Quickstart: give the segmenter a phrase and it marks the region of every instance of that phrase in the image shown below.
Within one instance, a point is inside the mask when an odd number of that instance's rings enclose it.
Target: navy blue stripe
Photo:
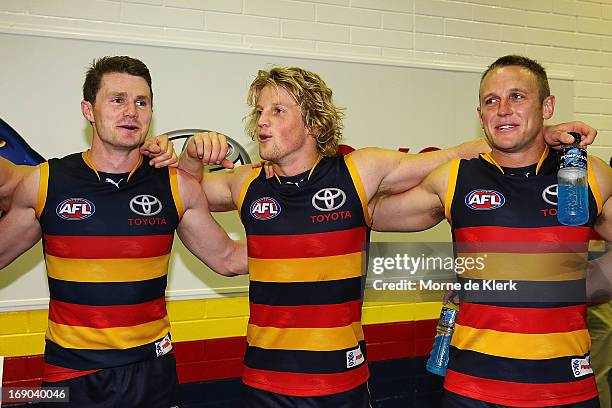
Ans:
[[[77,370],[89,370],[116,367],[156,358],[155,342],[131,348],[119,350],[119,349],[98,350],[84,349],[70,349],[64,348],[49,340],[46,340],[45,353],[45,363]]]
[[[564,383],[584,380],[584,379],[594,374],[589,374],[579,377],[575,377],[571,368],[572,359],[584,358],[586,356],[568,356],[550,359],[539,360],[516,359],[493,356],[469,350],[461,350],[451,346],[448,369],[476,377],[510,382],[536,384],[559,383]]]
[[[165,291],[167,283],[167,275],[150,280],[126,282],[76,282],[60,280],[48,277],[50,296],[53,299],[65,302],[84,305],[103,306],[137,304],[157,299],[165,295]]]
[[[463,290],[460,294],[460,298],[464,301],[483,304],[514,307],[558,307],[582,304],[586,303],[586,280],[582,279],[567,281],[513,281],[516,285],[516,290],[485,290],[483,287],[483,281],[478,279],[467,279],[459,277],[458,280],[464,289],[469,282],[476,283],[480,285],[478,290]],[[507,280],[497,280],[497,282],[511,282]]]
[[[251,302],[261,304],[276,306],[322,305],[325,304],[336,304],[361,299],[363,295],[363,285],[365,282],[365,277],[358,276],[353,278],[329,281],[311,282],[278,283],[251,281],[249,288],[249,298]]]
[[[345,372],[359,367],[366,362],[351,368],[347,368],[347,353],[357,347],[334,351],[312,351],[290,350],[264,349],[258,347],[248,346],[245,356],[245,365],[251,368],[263,370],[300,373],[317,374],[328,374]],[[367,357],[365,341],[360,341],[359,345],[365,357]]]

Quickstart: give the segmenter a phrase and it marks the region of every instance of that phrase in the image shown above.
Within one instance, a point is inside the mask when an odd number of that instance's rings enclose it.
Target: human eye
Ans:
[[[284,112],[284,109],[281,107],[275,107],[273,111],[275,114],[279,114]]]
[[[511,97],[514,100],[518,100],[516,101],[524,100],[526,96],[520,93],[516,92],[512,94]]]
[[[492,105],[498,102],[498,98],[494,97],[488,97],[484,99],[483,103],[488,106]]]
[[[144,107],[148,106],[148,104],[146,100],[142,99],[143,100],[137,100],[136,103],[137,106],[141,107],[145,108]]]
[[[111,103],[118,104],[120,104],[124,102],[124,99],[121,97],[114,97],[111,99]]]

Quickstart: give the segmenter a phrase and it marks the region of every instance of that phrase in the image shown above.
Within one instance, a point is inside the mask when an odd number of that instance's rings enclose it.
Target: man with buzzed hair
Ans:
[[[445,381],[445,408],[545,407],[599,408],[594,376],[589,361],[590,340],[586,324],[586,258],[587,244],[593,228],[606,240],[612,240],[612,169],[597,157],[589,157],[588,168],[589,192],[589,221],[581,226],[563,226],[556,218],[556,204],[545,199],[543,192],[557,186],[557,152],[548,149],[544,137],[544,121],[553,116],[555,99],[550,93],[544,68],[533,60],[522,56],[508,55],[498,59],[483,74],[480,85],[478,114],[491,152],[470,160],[454,160],[437,168],[418,186],[403,194],[383,197],[377,202],[373,217],[373,228],[384,231],[418,231],[436,224],[445,216],[451,225],[457,256],[487,255],[484,270],[466,271],[457,278],[460,284],[478,284],[482,290],[462,290],[461,304],[451,345],[450,358]],[[488,295],[484,282],[492,280],[500,283],[515,282],[517,289]],[[479,207],[473,198],[479,195],[495,196],[494,204]]]

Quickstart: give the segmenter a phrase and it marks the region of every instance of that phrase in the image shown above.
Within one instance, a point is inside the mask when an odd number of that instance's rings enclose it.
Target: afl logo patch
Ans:
[[[280,204],[274,199],[270,197],[262,197],[253,202],[250,207],[250,213],[255,219],[262,220],[266,220],[274,218],[280,214],[281,210]]]
[[[91,217],[95,212],[95,206],[91,201],[84,198],[70,198],[61,202],[56,208],[56,214],[61,218],[67,220],[82,220]]]
[[[465,204],[470,208],[474,210],[493,210],[502,207],[505,203],[505,197],[500,193],[494,190],[489,190],[480,189],[471,191],[465,198]]]

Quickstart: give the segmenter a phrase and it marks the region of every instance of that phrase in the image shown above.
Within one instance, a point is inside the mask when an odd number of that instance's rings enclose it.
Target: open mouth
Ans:
[[[496,129],[502,131],[509,131],[519,126],[515,124],[503,124],[505,125],[496,126]]]
[[[139,127],[135,125],[119,125],[118,127],[132,131],[135,130],[139,129]]]
[[[258,136],[259,141],[262,142],[263,142],[271,138],[271,136],[270,135],[260,134]]]

